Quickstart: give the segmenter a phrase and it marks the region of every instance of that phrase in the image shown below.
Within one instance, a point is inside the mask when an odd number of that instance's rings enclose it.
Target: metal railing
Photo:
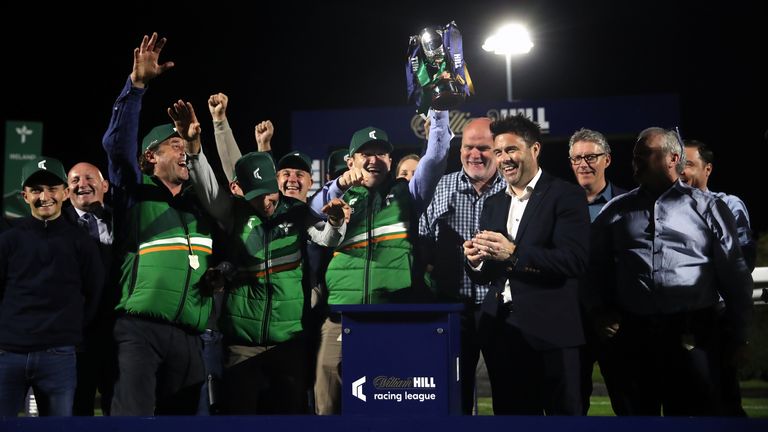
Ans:
[[[752,273],[752,277],[754,282],[753,291],[753,299],[756,305],[764,305],[768,304],[768,267],[756,267]]]

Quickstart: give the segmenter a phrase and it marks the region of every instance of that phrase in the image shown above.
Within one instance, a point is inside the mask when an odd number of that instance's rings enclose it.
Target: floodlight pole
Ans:
[[[511,54],[505,54],[506,62],[506,67],[507,89],[507,102],[511,103],[513,101],[512,90],[512,85],[511,58],[512,58]]]

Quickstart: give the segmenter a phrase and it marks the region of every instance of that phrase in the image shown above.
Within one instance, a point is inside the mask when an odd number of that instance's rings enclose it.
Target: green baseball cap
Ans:
[[[42,178],[55,179],[56,184],[67,184],[67,175],[61,162],[54,158],[43,156],[41,156],[36,159],[29,161],[22,167],[21,176],[21,184],[22,188],[29,183],[30,179],[34,176]]]
[[[348,149],[339,149],[332,152],[329,156],[327,160],[327,171],[333,178],[338,177],[342,173],[348,169],[347,161],[348,153]]]
[[[236,161],[235,168],[235,172],[237,180],[244,194],[245,200],[250,200],[261,195],[274,193],[278,192],[278,186],[276,178],[276,172],[273,160],[269,154],[264,152],[252,152],[244,155]]]
[[[353,134],[350,145],[348,155],[351,156],[359,150],[363,146],[372,142],[380,142],[386,145],[390,152],[394,149],[388,139],[388,135],[381,129],[370,126],[357,131]]]
[[[172,123],[169,123],[154,127],[143,139],[142,144],[142,152],[174,136],[180,136]]]
[[[299,169],[307,172],[312,174],[312,162],[309,156],[299,151],[295,151],[285,155],[278,161],[277,168],[278,171],[282,169],[287,168]]]

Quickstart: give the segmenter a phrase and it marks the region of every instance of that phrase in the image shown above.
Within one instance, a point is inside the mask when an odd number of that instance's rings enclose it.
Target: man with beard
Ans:
[[[429,111],[432,123],[426,152],[410,182],[404,179],[394,179],[390,176],[392,144],[383,130],[369,126],[354,133],[350,143],[347,162],[349,170],[328,185],[327,193],[318,193],[313,197],[311,207],[317,216],[322,217],[321,208],[334,199],[343,197],[352,209],[344,240],[336,249],[326,272],[329,305],[348,304],[374,304],[412,301],[423,277],[413,258],[418,229],[418,219],[433,197],[435,187],[445,169],[451,136],[447,111]],[[339,314],[330,314],[322,325],[315,385],[316,413],[323,415],[339,414],[341,410],[341,327]]]
[[[475,374],[481,348],[477,328],[480,316],[480,306],[489,288],[489,284],[476,284],[469,279],[465,270],[461,245],[477,232],[479,219],[486,199],[505,188],[506,184],[502,176],[497,173],[497,165],[492,153],[493,139],[490,128],[491,120],[487,118],[475,118],[464,127],[460,152],[461,170],[443,176],[438,183],[433,199],[419,222],[420,243],[423,248],[420,252],[428,261],[429,276],[432,290],[436,293],[438,301],[464,303],[465,309],[461,316],[461,356],[462,410],[463,414],[471,414],[474,406]]]
[[[73,415],[93,416],[96,390],[101,394],[100,405],[105,416],[110,413],[113,382],[116,377],[113,339],[111,333],[114,322],[113,310],[120,292],[108,276],[101,296],[101,300],[95,322],[85,332],[83,344],[78,347],[77,358],[77,372],[78,378],[73,409]],[[96,166],[86,162],[79,162],[72,167],[67,176],[69,187],[69,199],[72,206],[64,208],[63,213],[72,222],[78,225],[94,239],[98,245],[104,267],[109,274],[112,262],[111,258],[113,238],[113,222],[110,210],[105,207],[104,198],[109,189],[109,183]]]
[[[76,383],[76,363],[75,346],[81,343],[83,327],[89,325],[95,314],[103,281],[103,270],[96,245],[84,232],[61,216],[61,209],[68,192],[64,170],[60,162],[52,158],[42,157],[27,163],[22,169],[22,194],[31,211],[31,216],[21,220],[0,236],[0,416],[17,416],[30,386],[34,391],[40,415],[49,416],[71,416]]]
[[[487,200],[480,218],[479,233],[463,244],[470,278],[477,283],[494,283],[481,307],[480,333],[487,336],[485,358],[491,385],[494,414],[501,415],[581,415],[579,376],[579,348],[584,342],[579,306],[577,278],[587,269],[589,218],[584,192],[578,187],[543,172],[538,161],[542,146],[540,127],[522,114],[494,121],[490,127],[494,137],[493,155],[508,187]]]
[[[626,415],[709,416],[721,414],[719,376],[721,343],[730,356],[738,356],[746,344],[746,331],[752,308],[752,280],[740,247],[735,220],[725,203],[711,194],[685,184],[680,177],[687,161],[683,145],[675,131],[652,127],[640,132],[633,151],[634,178],[641,186],[609,202],[593,223],[589,286],[598,302],[593,308],[602,336],[612,338],[617,352],[616,361],[620,365],[619,386],[625,393]],[[725,302],[725,311],[721,321],[718,315],[720,296]]]
[[[103,145],[107,153],[116,219],[114,224],[123,230],[116,240],[115,258],[122,268],[121,279],[122,295],[116,308],[118,315],[114,330],[118,353],[118,375],[112,405],[112,415],[125,415],[194,414],[197,409],[201,385],[205,376],[199,334],[204,330],[211,311],[211,297],[202,280],[212,251],[211,226],[188,181],[187,147],[199,139],[199,125],[189,125],[187,130],[175,130],[173,123],[156,126],[143,138],[138,164],[136,159],[141,101],[149,82],[174,66],[172,62],[159,64],[158,59],[166,40],[153,33],[151,37],[145,36],[134,52],[133,69],[113,108],[109,126],[103,138]]]

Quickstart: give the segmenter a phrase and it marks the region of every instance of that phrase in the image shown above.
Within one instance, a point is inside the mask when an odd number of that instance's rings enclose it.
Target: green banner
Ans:
[[[5,155],[4,168],[3,203],[4,215],[9,218],[14,218],[28,215],[30,211],[28,206],[21,197],[21,168],[28,161],[36,158],[40,155],[42,148],[43,124],[40,122],[6,121]]]

